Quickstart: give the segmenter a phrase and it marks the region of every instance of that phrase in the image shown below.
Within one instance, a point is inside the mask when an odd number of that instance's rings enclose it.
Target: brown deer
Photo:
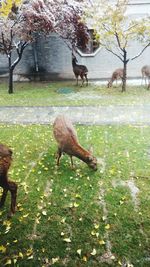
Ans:
[[[0,185],[3,189],[2,197],[1,198],[0,203],[0,207],[2,207],[4,205],[8,190],[11,194],[11,204],[10,211],[8,215],[8,217],[11,217],[15,212],[16,206],[17,188],[17,184],[14,182],[8,179],[8,171],[11,164],[12,158],[12,152],[10,148],[5,145],[1,144],[0,145]]]
[[[76,85],[78,85],[78,77],[80,77],[82,81],[81,87],[82,86],[83,86],[85,80],[86,80],[86,84],[88,87],[88,77],[87,79],[88,70],[86,66],[77,64],[78,61],[77,60],[75,56],[73,54],[72,57],[72,65],[74,74],[76,78]]]
[[[124,70],[120,68],[116,69],[112,74],[112,76],[107,85],[108,88],[112,87],[113,82],[116,80],[116,84],[117,86],[117,82],[120,78],[122,81],[123,77],[123,74]]]
[[[63,152],[69,155],[71,159],[71,165],[73,169],[73,161],[72,157],[74,156],[78,158],[84,162],[91,168],[94,170],[97,170],[97,160],[92,154],[92,153],[84,149],[79,143],[76,131],[72,123],[68,118],[63,115],[59,115],[55,120],[53,126],[53,130],[54,136],[58,144],[57,161],[57,165],[59,165],[61,156]]]
[[[150,65],[146,65],[142,67],[141,70],[142,75],[142,79],[141,86],[143,84],[143,80],[145,80],[145,87],[147,84],[147,79],[148,81],[148,85],[150,82]],[[149,89],[149,84],[148,87]]]

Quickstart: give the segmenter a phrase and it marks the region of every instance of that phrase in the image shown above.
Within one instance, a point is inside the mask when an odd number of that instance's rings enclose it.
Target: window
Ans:
[[[86,48],[85,49],[81,48],[81,47],[78,43],[78,47],[80,51],[87,54],[91,54],[95,52],[99,47],[99,44],[95,37],[95,34],[93,29],[89,29],[88,31],[89,35],[89,40]]]

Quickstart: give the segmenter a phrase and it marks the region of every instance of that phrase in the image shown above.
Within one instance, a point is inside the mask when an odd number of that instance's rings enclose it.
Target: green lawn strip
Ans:
[[[54,171],[55,174],[53,182],[53,190],[48,201],[48,207],[46,216],[42,220],[42,224],[38,224],[37,232],[38,231],[42,233],[45,232],[47,239],[46,243],[39,241],[35,242],[34,248],[39,250],[39,254],[42,260],[42,250],[44,246],[45,260],[59,257],[60,266],[66,260],[74,259],[74,264],[79,261],[83,261],[82,259],[84,255],[89,257],[93,249],[92,244],[97,246],[98,242],[97,237],[95,241],[95,237],[91,233],[94,228],[94,221],[99,220],[98,215],[99,218],[100,213],[97,209],[99,209],[93,202],[93,198],[95,198],[97,187],[96,188],[97,180],[95,176],[90,170],[90,172],[84,167],[83,170],[77,169],[76,171],[68,170],[68,174],[66,178],[66,170],[62,170]],[[82,256],[77,254],[77,249],[81,250]],[[93,178],[92,181],[88,182],[92,174]],[[81,174],[84,169],[84,175]],[[97,214],[94,212],[97,210]]]
[[[29,219],[26,216],[30,218],[30,223],[28,223],[28,227],[21,228],[21,236],[16,240],[21,240],[20,250],[22,246],[25,250],[26,245],[22,241],[22,236],[26,236],[28,232],[30,233],[32,228],[31,224],[34,217],[34,212],[37,205],[37,199],[41,196],[37,197],[37,194],[41,193],[37,191],[36,193],[37,189],[41,190],[44,185],[44,181],[43,179],[39,182],[37,178],[41,176],[37,173],[40,173],[42,168],[48,170],[48,168],[43,164],[42,164],[39,158],[39,154],[44,152],[45,148],[47,150],[49,142],[50,142],[51,138],[50,136],[46,136],[45,133],[48,135],[48,129],[45,131],[43,127],[33,126],[26,126],[28,127],[23,126],[17,127],[18,131],[18,136],[21,136],[19,142],[15,132],[15,135],[12,134],[14,133],[13,129],[16,129],[16,126],[11,126],[4,128],[5,133],[5,140],[9,139],[9,144],[13,144],[14,148],[14,157],[13,166],[14,170],[10,171],[10,176],[17,181],[19,186],[18,193],[18,208],[21,212],[17,222],[14,223],[14,234],[11,230],[11,236],[16,239],[16,233],[17,225],[24,224]],[[39,166],[39,170],[35,174],[35,169],[37,169]],[[7,209],[9,208],[9,204],[7,204]],[[33,187],[36,189],[32,191]],[[11,137],[13,141],[11,143]],[[2,138],[0,142],[3,142]],[[8,203],[11,202],[8,199]],[[36,166],[34,170],[34,165]],[[19,212],[15,214],[19,214]],[[17,216],[13,219],[17,218]],[[29,245],[27,241],[26,243]],[[33,216],[32,218],[31,213]]]
[[[146,248],[145,243],[145,239],[140,230],[141,230],[140,224],[141,222],[141,217],[138,212],[135,212],[132,200],[130,194],[129,189],[119,186],[111,192],[106,193],[106,200],[108,208],[109,214],[109,219],[111,227],[110,230],[110,238],[112,245],[112,250],[117,256],[121,262],[124,258],[131,263],[136,265],[138,260],[145,257],[145,250]]]
[[[92,83],[87,87],[77,87],[73,81],[67,82],[58,82],[22,83],[14,83],[14,94],[9,95],[7,91],[9,85],[0,83],[0,106],[69,106],[98,105],[130,105],[149,104],[150,100],[150,95],[149,90],[141,86],[128,86],[126,92],[124,93],[121,92],[121,87],[113,88],[107,88],[106,86],[98,85]]]
[[[78,126],[77,130],[80,142],[86,147],[93,145],[94,153],[104,164],[99,166],[99,170],[95,173],[79,160],[75,159],[75,170],[71,170],[69,157],[63,156],[58,170],[55,164],[54,154],[57,146],[53,139],[51,127],[38,125],[28,126],[2,125],[0,133],[0,141],[12,146],[14,153],[14,160],[10,172],[10,176],[19,183],[18,196],[18,210],[12,219],[10,227],[6,220],[6,216],[10,203],[10,196],[7,200],[5,208],[1,210],[0,217],[1,228],[0,233],[0,245],[6,247],[6,252],[0,252],[0,265],[4,265],[8,260],[16,261],[21,266],[44,266],[55,262],[54,266],[62,267],[91,266],[108,266],[108,263],[101,263],[101,258],[108,249],[107,245],[108,239],[111,243],[111,251],[115,257],[110,266],[118,266],[124,259],[137,266],[146,266],[145,258],[149,256],[149,240],[150,236],[149,229],[149,179],[150,175],[149,166],[149,137],[150,127],[114,126]],[[118,183],[127,181],[133,179],[135,185],[141,190],[138,195],[139,205],[138,210],[135,210],[130,190],[127,186]],[[107,212],[107,217],[100,198],[105,201]],[[116,187],[112,182],[116,180]],[[101,194],[103,188],[104,195]]]

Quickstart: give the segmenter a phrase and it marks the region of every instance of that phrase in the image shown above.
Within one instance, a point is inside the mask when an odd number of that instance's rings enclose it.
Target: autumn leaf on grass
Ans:
[[[71,243],[71,239],[69,238],[64,238],[63,241],[65,241],[67,243]]]
[[[81,256],[81,251],[83,250],[79,249],[77,250],[77,254]]]
[[[122,266],[122,262],[119,260],[118,262],[119,266]]]
[[[45,217],[47,214],[48,213],[44,210],[43,209],[42,213]]]
[[[28,257],[32,255],[33,253],[33,249],[31,248],[27,250],[26,253],[27,258]]]
[[[29,216],[29,213],[25,214],[21,217],[25,218]]]
[[[110,224],[107,224],[105,227],[106,230],[110,229]]]
[[[55,257],[57,258],[52,258],[52,265],[58,262],[59,261],[59,257]]]
[[[23,257],[24,257],[22,252],[19,252],[18,257],[23,259]]]
[[[13,260],[14,266],[17,262],[17,259],[15,257]]]
[[[5,234],[8,233],[11,228],[11,222],[7,220],[3,222],[3,225],[6,226]]]
[[[63,217],[61,221],[61,223],[63,223],[64,224],[66,220],[66,217]]]
[[[76,194],[75,196],[76,198],[81,199],[81,198],[80,194]]]
[[[14,238],[13,243],[17,243],[18,241],[19,240],[15,239]]]
[[[92,252],[90,254],[93,256],[95,256],[97,252],[95,248],[94,248]]]
[[[102,216],[102,220],[105,221],[107,219],[106,216]]]
[[[75,208],[79,207],[79,204],[75,202],[74,201],[73,205]]]
[[[5,248],[2,244],[0,247],[0,252],[5,253],[6,251],[6,246]]]
[[[3,211],[0,211],[0,217],[3,213]]]
[[[99,233],[94,230],[92,230],[91,233],[92,236],[94,236],[98,237],[99,235]]]
[[[103,240],[99,240],[99,244],[102,245],[106,244],[105,243],[105,241]]]
[[[10,259],[8,259],[4,265],[6,266],[7,265],[11,265],[12,264],[12,260]]]
[[[98,229],[100,225],[95,223],[94,224],[94,228],[97,229]]]
[[[85,262],[87,262],[87,257],[85,256],[83,256],[82,260]]]
[[[124,198],[123,196],[119,202],[120,205],[124,204],[127,199],[125,195]]]

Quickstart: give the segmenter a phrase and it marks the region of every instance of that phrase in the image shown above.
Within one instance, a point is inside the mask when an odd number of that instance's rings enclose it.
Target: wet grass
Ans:
[[[31,125],[26,126],[12,125],[0,125],[0,142],[8,144],[13,149],[14,159],[9,173],[11,178],[19,184],[18,195],[18,210],[15,215],[9,222],[6,218],[10,203],[10,196],[8,197],[4,208],[0,210],[0,266],[26,266],[87,267],[110,266],[114,267],[125,266],[148,267],[150,254],[149,244],[150,240],[150,218],[149,214],[150,204],[149,192],[150,188],[150,137],[150,127],[114,126],[76,126],[80,142],[86,148],[93,143],[94,153],[99,161],[98,172],[92,172],[85,163],[75,159],[76,170],[70,170],[70,162],[67,156],[62,157],[60,168],[56,168],[54,155],[56,150],[56,144],[53,139],[51,126]],[[130,179],[139,190],[139,194],[134,196],[127,184]]]
[[[116,104],[125,105],[131,104],[133,105],[146,104],[150,104],[150,92],[145,88],[141,86],[127,86],[127,91],[124,93],[121,92],[121,87],[114,88],[110,88],[92,83],[87,87],[76,87],[74,80],[69,82],[53,82],[45,83],[47,82],[35,83],[14,83],[14,94],[9,95],[7,92],[8,90],[8,85],[3,83],[0,84],[0,106],[67,106],[98,105],[118,105]]]

